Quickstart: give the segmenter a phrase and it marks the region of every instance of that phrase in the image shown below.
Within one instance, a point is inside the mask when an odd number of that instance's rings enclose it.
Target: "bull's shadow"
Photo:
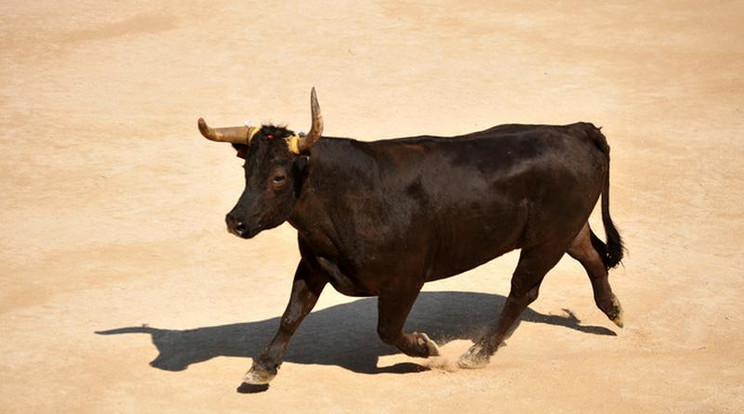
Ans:
[[[384,372],[408,372],[416,369],[415,364],[377,368],[378,357],[398,353],[397,349],[383,344],[376,334],[377,298],[367,298],[310,313],[289,344],[285,361],[307,364],[337,365],[355,372],[373,374]],[[170,371],[185,370],[189,365],[220,356],[256,357],[269,342],[278,328],[280,317],[260,321],[183,330],[158,329],[146,326],[121,328],[96,332],[101,335],[136,333],[150,334],[159,354],[150,364],[154,367]],[[503,296],[479,293],[459,292],[421,292],[406,324],[407,330],[428,333],[432,340],[441,345],[456,339],[476,340],[496,320],[505,300]],[[565,315],[545,315],[528,308],[522,315],[523,321],[561,326],[591,334],[615,336],[615,332],[604,327],[582,325],[575,315],[564,309]]]

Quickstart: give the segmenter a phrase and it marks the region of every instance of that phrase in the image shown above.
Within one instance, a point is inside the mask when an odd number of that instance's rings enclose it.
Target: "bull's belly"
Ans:
[[[453,276],[475,268],[519,247],[528,212],[517,203],[517,207],[507,208],[491,205],[489,213],[479,212],[467,214],[456,214],[452,217],[442,218],[430,217],[431,221],[415,223],[405,231],[381,228],[371,237],[363,232],[354,233],[352,237],[336,244],[344,249],[324,249],[314,246],[309,250],[319,253],[316,260],[332,286],[340,293],[350,296],[374,296],[387,286],[400,286],[406,288]]]
[[[469,220],[462,217],[453,225],[445,227],[439,226],[440,231],[430,236],[430,248],[426,268],[426,280],[431,281],[453,276],[475,268],[519,247],[523,236],[528,216],[528,212],[526,207],[515,202],[508,206],[500,205],[493,205],[489,206],[490,211],[480,214]]]
[[[325,275],[329,284],[337,291],[345,296],[361,297],[376,296],[384,286],[398,285],[403,286],[416,286],[424,283],[454,276],[472,269],[488,262],[514,249],[516,245],[512,243],[497,245],[482,245],[478,247],[461,250],[452,250],[432,255],[415,254],[410,251],[371,260],[364,260],[357,263],[353,270],[345,266],[338,266],[342,258],[332,259],[318,258],[317,262]]]
[[[475,268],[519,247],[522,226],[514,225],[491,232],[475,231],[463,231],[452,234],[428,237],[420,244],[415,244],[405,249],[396,249],[395,254],[391,251],[374,259],[368,258],[358,265],[358,274],[345,277],[341,287],[354,286],[357,290],[356,295],[365,294],[376,294],[379,287],[389,281],[400,282],[404,280],[417,284],[451,277]],[[480,230],[488,229],[481,224]],[[334,285],[341,293],[350,294],[340,290]]]
[[[457,251],[443,252],[436,256],[426,271],[426,282],[452,277],[482,265],[517,248],[517,244],[511,241],[508,243],[503,243],[499,245],[482,245],[478,246],[474,245],[470,245],[468,251]]]

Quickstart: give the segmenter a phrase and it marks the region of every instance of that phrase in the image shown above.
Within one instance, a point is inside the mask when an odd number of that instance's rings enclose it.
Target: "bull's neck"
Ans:
[[[344,209],[344,199],[352,193],[363,191],[364,182],[369,182],[371,174],[375,174],[375,166],[368,152],[367,143],[348,139],[332,138],[323,138],[313,148],[310,155],[307,175],[303,183],[293,212],[287,221],[301,233],[306,232],[330,231],[334,225],[333,221],[334,213]]]

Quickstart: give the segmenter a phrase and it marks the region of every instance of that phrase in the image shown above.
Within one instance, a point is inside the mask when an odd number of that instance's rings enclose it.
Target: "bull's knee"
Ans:
[[[530,278],[517,277],[516,275],[512,278],[511,289],[509,296],[510,299],[520,302],[524,307],[534,302],[538,298],[540,285],[542,278],[538,279],[536,282]]]
[[[509,295],[508,299],[516,302],[525,307],[529,305],[534,302],[538,298],[539,294],[539,286],[536,286],[530,289],[516,289],[513,287]]]
[[[525,300],[526,300],[528,305],[536,301],[539,295],[539,286],[537,286],[533,288],[529,290],[528,290],[525,296]]]

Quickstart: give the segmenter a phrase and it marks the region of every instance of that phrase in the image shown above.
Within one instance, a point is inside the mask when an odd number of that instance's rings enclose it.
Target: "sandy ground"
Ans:
[[[744,157],[744,2],[663,1],[596,5],[581,1],[507,2],[319,2],[254,4],[219,1],[4,1],[0,5],[0,333],[0,413],[404,412],[738,412],[744,411],[744,339],[743,326]],[[407,357],[380,343],[375,334],[375,300],[346,298],[329,288],[292,343],[287,360],[268,392],[246,396],[235,391],[252,358],[271,337],[288,297],[291,277],[298,258],[294,231],[288,224],[246,242],[225,233],[223,219],[242,189],[242,170],[231,149],[205,141],[197,134],[196,119],[203,115],[214,125],[242,124],[243,120],[284,122],[297,129],[309,128],[309,87],[317,87],[328,134],[368,140],[415,134],[456,134],[509,122],[562,124],[582,120],[602,125],[612,147],[612,214],[627,243],[630,255],[610,279],[626,310],[626,329],[617,329],[594,306],[589,283],[579,265],[567,258],[552,271],[516,333],[485,370],[457,371],[451,363],[500,310],[516,258],[513,253],[459,277],[427,285],[407,326],[429,332],[442,346],[444,357],[431,362]]]

